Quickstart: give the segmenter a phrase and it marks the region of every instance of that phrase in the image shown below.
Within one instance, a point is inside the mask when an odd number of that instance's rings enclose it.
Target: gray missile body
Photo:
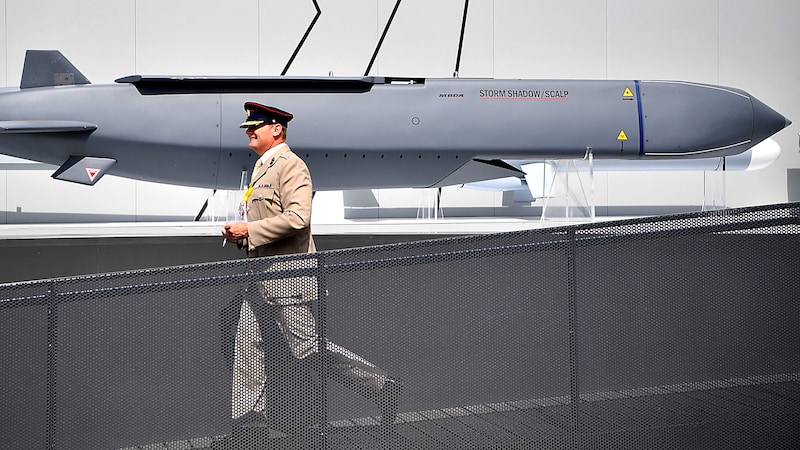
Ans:
[[[61,166],[61,178],[93,185],[105,173],[155,182],[223,189],[239,188],[243,171],[251,171],[255,158],[239,125],[243,121],[245,100],[274,105],[296,115],[289,127],[289,146],[308,163],[316,190],[442,186],[507,176],[516,170],[504,160],[583,158],[590,150],[595,159],[647,160],[717,157],[741,153],[789,125],[789,120],[742,90],[712,85],[672,81],[590,80],[406,79],[385,77],[333,78],[255,77],[236,78],[129,76],[108,85],[92,85],[78,72],[73,78],[81,84],[55,86],[47,77],[32,77],[26,61],[28,79],[44,80],[0,91],[0,153]]]

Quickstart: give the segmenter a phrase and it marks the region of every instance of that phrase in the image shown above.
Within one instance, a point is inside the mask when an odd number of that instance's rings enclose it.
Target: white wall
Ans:
[[[794,0],[735,1],[731,0],[559,0],[471,0],[459,76],[463,77],[530,78],[673,79],[726,85],[744,89],[797,123],[775,136],[783,151],[779,161],[761,171],[728,173],[724,180],[726,204],[732,207],[800,200],[787,195],[789,170],[799,168],[798,129],[800,122],[800,27],[796,26],[800,4]],[[0,0],[0,85],[18,86],[26,49],[59,49],[94,83],[105,83],[129,74],[236,75],[279,75],[316,12],[310,0]],[[33,215],[50,211],[79,211],[106,221],[111,215],[126,220],[150,220],[156,216],[194,217],[209,192],[104,177],[93,189],[50,180],[45,171],[14,171],[0,160],[0,211],[6,211],[6,224],[32,220]],[[404,0],[370,74],[431,77],[453,76],[464,2],[460,0]],[[318,0],[322,14],[287,75],[363,75],[396,0]],[[595,182],[599,214],[628,206],[630,211],[696,207],[702,203],[707,176],[700,172],[657,173],[598,173]],[[442,198],[444,208],[476,206],[483,213],[504,202],[501,194],[477,194],[448,188]],[[381,207],[405,207],[419,202],[419,191],[373,193]],[[51,201],[42,201],[40,192],[47,192]]]

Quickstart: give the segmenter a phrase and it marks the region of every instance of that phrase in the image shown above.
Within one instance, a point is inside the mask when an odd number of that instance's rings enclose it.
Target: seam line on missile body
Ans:
[[[635,89],[636,93],[637,111],[638,115],[639,135],[639,155],[640,157],[644,155],[644,143],[643,122],[643,118],[642,105],[640,91],[640,80],[634,80]]]
[[[748,139],[737,143],[725,146],[715,148],[685,152],[650,152],[644,154],[650,156],[686,156],[712,152],[723,150],[737,146],[749,144],[752,141]]]
[[[676,81],[652,80],[648,80],[647,83],[677,84],[696,87],[718,90],[726,92],[740,96],[749,100],[751,97],[740,92],[738,92],[718,86],[708,85],[688,82]]]

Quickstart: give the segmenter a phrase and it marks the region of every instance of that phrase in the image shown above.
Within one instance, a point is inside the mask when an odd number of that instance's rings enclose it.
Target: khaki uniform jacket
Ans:
[[[312,252],[316,251],[310,227],[312,199],[312,183],[307,166],[286,144],[269,161],[254,170],[254,174],[252,178],[253,190],[247,200],[248,238],[244,243],[249,258]],[[275,279],[257,282],[259,297],[268,304],[281,305],[301,304],[317,299],[317,283],[315,277],[302,276],[298,277]],[[273,270],[286,270],[316,267],[316,259],[304,259],[276,262],[269,267]]]
[[[285,145],[272,159],[254,171],[254,189],[247,200],[248,238],[245,243],[249,257],[255,257],[314,252],[315,248],[310,226],[312,199],[312,184],[307,165]]]

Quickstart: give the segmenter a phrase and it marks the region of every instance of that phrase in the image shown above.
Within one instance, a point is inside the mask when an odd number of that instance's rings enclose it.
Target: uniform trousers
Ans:
[[[324,352],[319,352],[319,342],[314,315],[310,303],[281,304],[258,295],[246,295],[242,303],[236,332],[232,390],[232,418],[236,419],[251,411],[262,412],[266,409],[264,390],[267,383],[280,383],[282,380],[266,380],[265,359],[270,357],[270,349],[266,348],[263,333],[267,333],[267,327],[278,327],[293,357],[309,365],[316,370],[322,369],[324,375],[369,399],[375,399],[386,383],[388,373],[365,359],[327,340]]]

